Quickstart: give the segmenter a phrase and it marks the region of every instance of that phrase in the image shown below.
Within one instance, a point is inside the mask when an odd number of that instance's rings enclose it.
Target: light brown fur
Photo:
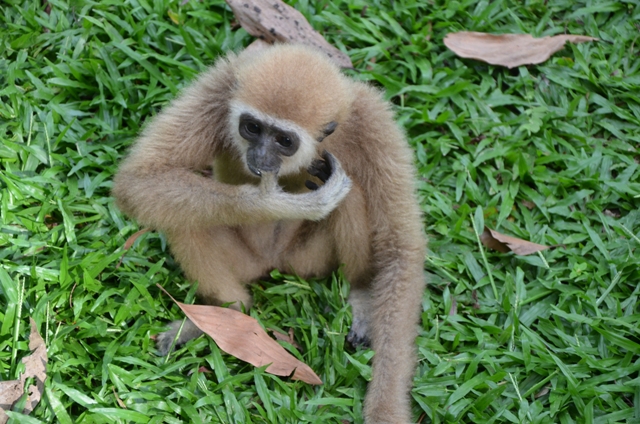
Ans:
[[[378,91],[346,77],[322,55],[305,47],[280,45],[255,56],[230,54],[207,72],[148,124],[115,177],[113,192],[121,209],[140,223],[165,232],[173,253],[190,279],[199,281],[199,294],[211,303],[242,302],[248,309],[252,300],[245,286],[276,268],[305,277],[326,275],[343,263],[352,288],[350,299],[355,320],[349,338],[357,343],[368,336],[374,350],[373,375],[364,404],[366,423],[410,423],[410,390],[416,359],[414,346],[424,283],[423,263],[426,246],[419,207],[415,196],[412,154],[401,131],[394,122],[391,110]],[[233,125],[229,124],[233,100],[298,128],[317,139],[328,121],[339,122],[335,132],[319,143],[314,141],[313,158],[295,154],[283,162],[283,169],[296,169],[278,174],[278,186],[273,175],[255,176],[247,171]],[[305,168],[325,149],[339,161],[329,180],[315,192],[304,187],[304,181],[311,178]],[[200,333],[188,322],[179,343]],[[213,165],[214,178],[207,178],[200,172]],[[175,323],[165,338],[176,335]]]

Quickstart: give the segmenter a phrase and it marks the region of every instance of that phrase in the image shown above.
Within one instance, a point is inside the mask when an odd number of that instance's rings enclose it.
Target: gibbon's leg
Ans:
[[[352,283],[348,301],[352,308],[352,324],[349,332],[347,336],[347,341],[353,346],[370,346],[370,320],[368,312],[371,306],[371,301],[369,289],[359,287]],[[354,281],[350,279],[347,277],[348,281]]]
[[[237,229],[219,226],[197,231],[186,231],[180,234],[167,234],[172,253],[189,279],[198,282],[198,294],[205,302],[218,305],[233,302],[230,307],[238,310],[251,308],[252,298],[245,284],[261,277],[268,271],[268,267],[242,240]],[[168,330],[157,336],[156,345],[162,355],[166,355],[183,321],[179,320],[171,323]],[[182,344],[203,333],[188,319],[184,325],[176,344]]]
[[[303,278],[320,277],[324,277],[331,274],[331,272],[337,268],[338,264],[334,251],[332,238],[329,230],[327,221],[315,222],[305,221],[293,231],[283,235],[283,239],[286,240],[286,248],[273,268],[279,268],[282,272],[294,274]]]
[[[331,236],[335,245],[338,264],[344,264],[344,273],[347,280],[350,284],[349,302],[352,308],[352,325],[346,340],[353,345],[369,345],[369,332],[370,291],[369,283],[373,274],[371,270],[370,230],[367,216],[366,203],[361,187],[354,183],[349,196],[345,198],[340,208],[336,209],[330,220]],[[326,162],[315,160],[308,169],[309,173],[319,178],[322,182],[326,182],[331,172]],[[318,188],[317,184],[307,181],[307,187],[313,190]]]
[[[176,234],[167,233],[169,245],[174,256],[189,279],[198,282],[198,295],[209,304],[220,304],[235,302],[231,307],[240,311],[243,303],[245,309],[251,309],[252,299],[246,285],[264,275],[269,271],[268,266],[260,255],[248,247],[243,238],[240,227],[215,226]]]
[[[353,320],[347,339],[352,345],[369,344],[370,337],[369,333],[370,321],[370,281],[373,276],[371,258],[371,236],[367,216],[366,203],[361,188],[355,184],[350,193],[344,201],[342,207],[337,209],[330,219],[339,263],[344,265],[344,274],[350,285],[349,303],[351,304]]]

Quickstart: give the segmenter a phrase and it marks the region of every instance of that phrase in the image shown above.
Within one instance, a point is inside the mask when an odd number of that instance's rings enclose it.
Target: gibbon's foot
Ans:
[[[370,347],[370,340],[367,334],[367,325],[365,320],[358,319],[354,318],[351,328],[346,338],[349,343],[354,347],[360,346],[365,347]]]
[[[169,352],[169,350],[182,324],[182,320],[176,320],[168,325],[168,330],[157,335],[156,340],[156,346],[161,356],[166,356]],[[179,336],[175,343],[175,347],[181,345],[194,338],[200,336],[203,332],[190,321],[187,319],[184,324]]]
[[[361,346],[366,347],[370,347],[369,327],[370,295],[368,291],[356,286],[352,286],[348,301],[352,309],[352,323],[351,328],[347,336],[347,341],[354,347]]]

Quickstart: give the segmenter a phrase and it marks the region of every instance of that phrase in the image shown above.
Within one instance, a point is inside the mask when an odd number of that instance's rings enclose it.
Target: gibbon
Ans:
[[[189,279],[198,281],[198,294],[206,302],[216,304],[234,302],[233,308],[251,308],[252,300],[246,286],[276,269],[303,277],[326,276],[344,263],[344,274],[351,285],[350,300],[354,321],[347,338],[352,344],[370,342],[373,351],[373,376],[365,397],[364,413],[366,423],[411,423],[410,392],[416,361],[415,343],[424,285],[423,264],[426,246],[420,210],[416,195],[412,152],[393,118],[391,107],[376,89],[344,76],[332,62],[320,52],[299,45],[276,45],[256,53],[228,54],[202,75],[175,100],[149,122],[120,167],[114,181],[113,194],[120,209],[141,224],[165,232],[171,251]],[[157,339],[159,350],[166,354],[181,324],[175,322]],[[177,342],[181,344],[201,333],[191,322],[186,323]]]

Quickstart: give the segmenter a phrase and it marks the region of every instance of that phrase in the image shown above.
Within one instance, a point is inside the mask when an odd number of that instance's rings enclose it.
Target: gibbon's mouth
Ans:
[[[258,177],[263,177],[261,176],[265,173],[273,173],[277,175],[280,171],[280,167],[268,166],[260,166],[250,161],[247,161],[247,166],[248,168],[251,172],[252,173]]]
[[[256,167],[252,164],[251,163],[247,163],[247,166],[252,173],[259,177],[263,176],[262,175],[262,171]]]
[[[246,163],[249,170],[258,177],[261,177],[265,173],[272,173],[276,174],[280,171],[281,163],[281,159],[276,155],[270,152],[265,152],[264,149],[249,148],[246,155]]]

